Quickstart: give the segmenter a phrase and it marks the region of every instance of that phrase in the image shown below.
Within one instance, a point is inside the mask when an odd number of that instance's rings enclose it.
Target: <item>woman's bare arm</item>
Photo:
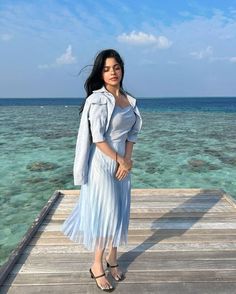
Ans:
[[[101,141],[103,142],[97,142],[96,145],[102,152],[110,157],[114,160],[116,160],[116,151],[105,141]],[[129,170],[131,168],[132,164],[131,159],[127,157],[123,157],[117,153],[117,161],[122,168],[126,170]]]
[[[132,154],[133,148],[134,143],[129,141],[126,141],[125,157],[125,158],[130,159],[132,158]]]

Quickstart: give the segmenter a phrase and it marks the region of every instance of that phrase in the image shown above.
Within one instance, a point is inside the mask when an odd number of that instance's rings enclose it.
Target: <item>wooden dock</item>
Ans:
[[[119,247],[119,264],[126,273],[126,279],[119,283],[112,282],[116,288],[113,293],[165,293],[172,294],[196,293],[203,294],[212,293],[231,294],[236,293],[236,206],[234,200],[222,190],[186,189],[132,189],[131,216],[129,230],[129,241],[128,246]],[[80,293],[102,293],[96,286],[88,271],[92,261],[93,253],[88,252],[81,246],[71,241],[60,232],[61,224],[69,214],[79,197],[79,190],[59,190],[54,193],[18,246],[0,272],[0,293],[15,293],[19,294],[36,293],[55,293],[59,294]]]

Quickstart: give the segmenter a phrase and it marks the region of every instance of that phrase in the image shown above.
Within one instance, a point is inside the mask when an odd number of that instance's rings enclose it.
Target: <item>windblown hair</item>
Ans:
[[[102,74],[106,59],[109,58],[115,58],[115,59],[120,66],[121,66],[122,76],[120,83],[120,87],[124,92],[122,84],[124,75],[124,63],[121,57],[118,52],[113,49],[107,49],[99,52],[95,58],[95,59],[92,70],[89,76],[85,82],[84,87],[87,95],[86,98],[91,95],[94,90],[97,90],[101,88],[104,84],[104,82],[102,78]],[[83,103],[80,108],[80,113],[82,113],[86,99]]]

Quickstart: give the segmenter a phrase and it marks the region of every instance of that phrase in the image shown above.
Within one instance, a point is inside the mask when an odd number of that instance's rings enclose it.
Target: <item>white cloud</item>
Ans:
[[[208,59],[212,62],[225,61],[233,63],[236,63],[236,57],[220,56],[213,56]]]
[[[213,53],[213,48],[210,46],[208,46],[208,47],[202,50],[194,52],[191,52],[190,55],[191,55],[195,58],[198,59],[202,59],[211,57]]]
[[[236,57],[231,57],[229,60],[230,62],[235,63],[236,63]]]
[[[46,64],[38,65],[38,68],[41,69],[45,69],[67,65],[76,63],[77,58],[72,54],[72,47],[73,46],[69,45],[68,46],[65,53],[58,57],[54,63],[50,64]]]
[[[0,40],[6,42],[10,41],[11,40],[13,36],[9,34],[1,34],[0,36]]]
[[[72,51],[72,47],[73,46],[69,45],[66,50],[66,52],[61,55],[61,56],[56,59],[56,64],[61,65],[67,64],[71,64],[76,63],[76,58],[77,57],[73,56]]]
[[[118,36],[118,40],[121,42],[125,42],[135,44],[140,44],[155,43],[156,41],[156,37],[154,35],[150,34],[148,34],[141,32],[135,33],[137,32],[133,31],[129,34],[123,33],[122,35]]]
[[[232,63],[236,63],[236,57],[234,56],[231,57],[227,56],[213,56],[213,50],[211,46],[208,46],[206,49],[198,51],[199,52],[192,52],[189,54],[193,56],[197,59],[204,59],[208,58],[211,62],[223,61],[227,61]]]
[[[117,39],[119,42],[123,42],[131,44],[138,45],[152,44],[156,45],[156,47],[160,49],[164,49],[169,48],[172,44],[172,43],[167,37],[163,36],[154,36],[153,34],[149,34],[142,32],[138,32],[132,31],[130,34],[124,33],[118,36]]]

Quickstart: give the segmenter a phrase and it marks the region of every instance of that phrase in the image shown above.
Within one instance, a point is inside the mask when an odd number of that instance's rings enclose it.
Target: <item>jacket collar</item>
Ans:
[[[109,92],[105,87],[106,86],[102,86],[101,88],[97,90],[93,90],[93,93],[104,93],[110,96],[111,98],[112,96],[114,100],[115,98],[112,93]],[[129,102],[133,108],[136,106],[136,99],[128,94],[126,93],[127,98],[129,101]]]

